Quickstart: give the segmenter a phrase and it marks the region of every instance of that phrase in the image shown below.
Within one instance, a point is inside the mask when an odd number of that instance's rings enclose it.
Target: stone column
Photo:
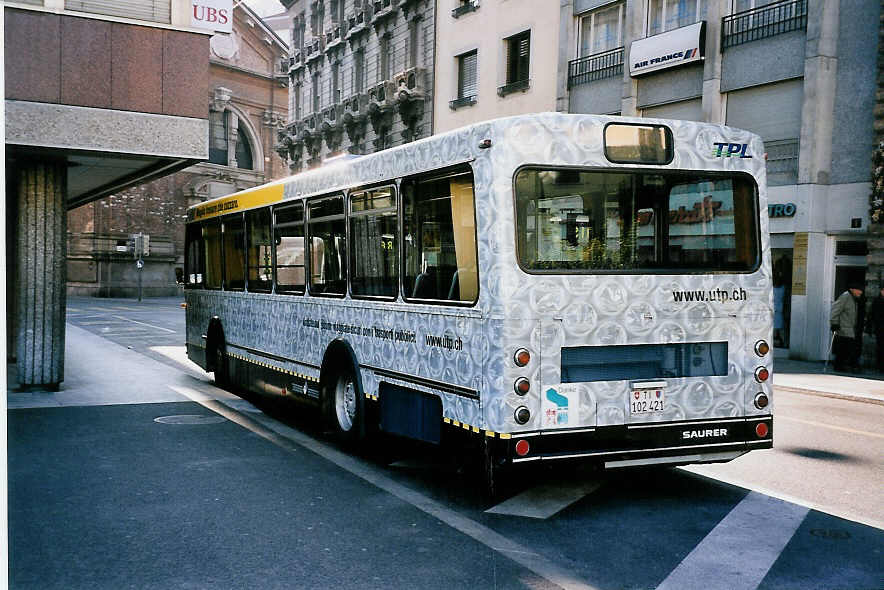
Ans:
[[[66,291],[66,165],[62,162],[25,161],[19,169],[17,187],[17,225],[16,282],[15,287],[18,310],[16,359],[19,384],[24,388],[40,386],[56,390],[64,378],[64,362]]]
[[[702,103],[703,121],[723,125],[726,121],[726,95],[721,94],[721,84],[722,56],[720,51],[722,31],[721,21],[723,16],[727,15],[728,0],[712,0],[707,4],[706,27],[706,40]]]
[[[621,105],[621,115],[626,116],[639,116],[637,95],[638,81],[630,76],[630,49],[632,41],[643,38],[646,15],[645,3],[641,0],[627,0],[625,5],[626,17],[626,27],[623,38],[624,46],[623,89]]]

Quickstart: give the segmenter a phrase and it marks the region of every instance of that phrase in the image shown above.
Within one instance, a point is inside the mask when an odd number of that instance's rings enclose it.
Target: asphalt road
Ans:
[[[10,585],[14,588],[658,588],[884,588],[882,406],[792,393],[777,393],[775,449],[749,454],[729,464],[691,469],[642,469],[599,474],[590,470],[536,469],[519,473],[504,501],[491,505],[476,493],[472,479],[442,450],[400,443],[359,450],[341,449],[292,407],[239,399],[212,387],[211,377],[185,364],[182,350],[184,313],[173,300],[132,302],[72,298],[68,303],[69,345],[82,347],[140,382],[139,396],[157,389],[153,402],[104,405],[96,396],[86,404],[47,408],[10,393],[9,427]]]

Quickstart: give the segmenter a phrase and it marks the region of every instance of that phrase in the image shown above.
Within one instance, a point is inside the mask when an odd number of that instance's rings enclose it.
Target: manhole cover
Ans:
[[[155,418],[154,421],[158,423],[167,424],[193,425],[214,424],[223,422],[227,419],[217,415],[173,415]]]

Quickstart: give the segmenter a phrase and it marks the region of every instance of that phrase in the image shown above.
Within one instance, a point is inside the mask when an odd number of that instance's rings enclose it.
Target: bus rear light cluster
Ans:
[[[760,366],[755,371],[755,378],[757,382],[762,383],[768,380],[770,373],[766,367]]]
[[[759,392],[754,399],[754,404],[757,409],[762,410],[766,408],[769,404],[769,399],[767,395],[763,392]]]
[[[762,422],[762,423],[757,424],[755,430],[757,437],[761,438],[765,438],[769,433],[769,428],[767,424]]]
[[[515,446],[515,451],[518,456],[523,457],[527,455],[530,451],[530,443],[526,440],[522,439],[517,442]]]
[[[769,344],[764,340],[760,340],[756,342],[754,350],[758,357],[762,357],[768,354],[770,350]]]
[[[530,362],[531,358],[530,352],[524,348],[520,348],[515,352],[514,357],[514,361],[517,366],[522,367],[526,366]]]
[[[514,389],[517,395],[523,396],[527,394],[530,390],[530,382],[527,378],[523,377],[519,377],[514,384]]]
[[[515,410],[514,417],[517,423],[522,425],[527,423],[530,419],[530,412],[526,406],[520,406]]]

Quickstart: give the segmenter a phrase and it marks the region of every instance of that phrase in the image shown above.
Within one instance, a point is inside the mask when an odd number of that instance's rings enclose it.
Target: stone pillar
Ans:
[[[799,184],[815,184],[828,185],[830,175],[835,92],[837,85],[837,44],[839,25],[838,0],[825,0],[808,3],[808,19],[805,64],[804,92],[802,112],[802,125],[800,135]]]
[[[623,89],[621,105],[621,115],[626,116],[639,116],[637,95],[638,81],[630,76],[630,49],[632,41],[644,37],[645,9],[645,3],[641,0],[627,0],[625,5],[626,17],[626,30],[623,38],[624,46]]]
[[[66,165],[62,162],[45,162],[25,161],[19,169],[17,179],[17,226],[16,279],[15,286],[18,312],[16,357],[18,382],[23,388],[41,386],[56,390],[64,378],[64,358],[66,291]]]
[[[728,0],[712,0],[707,4],[706,27],[706,40],[703,87],[702,103],[703,121],[723,125],[726,121],[726,95],[721,94],[721,83],[722,55],[720,51],[722,31],[721,21],[723,16],[728,14]]]

